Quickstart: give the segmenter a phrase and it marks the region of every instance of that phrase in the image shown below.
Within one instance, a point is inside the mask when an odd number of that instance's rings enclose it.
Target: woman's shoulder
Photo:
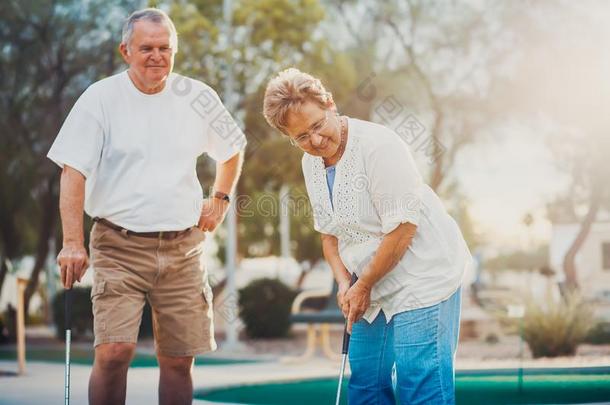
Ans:
[[[350,118],[350,135],[353,135],[358,140],[361,150],[368,153],[372,153],[380,150],[384,150],[390,148],[403,147],[406,145],[399,136],[391,129],[383,125],[368,121],[352,118]]]
[[[305,153],[304,152],[301,162],[303,174],[306,180],[310,177],[314,168],[315,164],[315,159],[320,159],[316,157]]]
[[[314,157],[310,155],[307,153],[303,153],[303,156],[301,161],[303,169],[311,167],[313,160]]]

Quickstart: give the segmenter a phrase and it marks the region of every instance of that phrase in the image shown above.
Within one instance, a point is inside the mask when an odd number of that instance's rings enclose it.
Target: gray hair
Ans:
[[[123,26],[122,33],[122,43],[128,46],[133,33],[135,23],[139,21],[148,21],[160,24],[163,24],[167,26],[170,32],[170,44],[173,53],[176,53],[178,49],[178,38],[176,29],[170,17],[162,10],[155,8],[145,8],[134,12],[127,18]]]

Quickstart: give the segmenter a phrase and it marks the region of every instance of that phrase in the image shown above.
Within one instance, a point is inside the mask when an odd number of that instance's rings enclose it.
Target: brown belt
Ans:
[[[98,222],[114,230],[121,232],[126,235],[130,235],[142,237],[169,240],[174,239],[178,237],[191,231],[192,227],[184,230],[178,231],[171,231],[149,232],[136,232],[126,229],[107,220],[103,218],[96,217],[92,219],[94,222]]]

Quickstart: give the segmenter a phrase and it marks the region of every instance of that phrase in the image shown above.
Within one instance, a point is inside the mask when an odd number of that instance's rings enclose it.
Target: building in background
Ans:
[[[604,218],[593,223],[590,231],[582,247],[576,257],[577,278],[583,296],[587,299],[610,303],[610,219]],[[559,277],[563,279],[563,262],[565,255],[580,229],[580,223],[553,223],[551,239],[549,249],[549,263]]]

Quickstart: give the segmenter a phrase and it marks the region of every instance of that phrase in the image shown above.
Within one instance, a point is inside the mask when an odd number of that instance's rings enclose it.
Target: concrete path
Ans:
[[[322,357],[315,357],[309,361],[297,363],[283,363],[277,360],[278,356],[268,355],[251,356],[246,353],[219,351],[209,357],[252,359],[257,358],[262,362],[224,365],[216,365],[196,366],[193,371],[194,389],[222,387],[226,386],[318,378],[338,377],[340,362],[328,360]],[[0,405],[21,405],[62,404],[64,392],[64,364],[28,361],[25,376],[0,376]],[[457,358],[456,369],[496,369],[515,368],[520,366],[537,368],[552,367],[585,367],[608,366],[610,362],[610,357],[606,354],[598,357],[578,357],[547,359],[526,359],[522,362],[516,359],[471,359]],[[153,405],[157,403],[157,388],[159,371],[157,367],[149,368],[130,368],[128,376],[127,405]],[[87,404],[87,387],[91,366],[72,364],[71,369],[71,404]],[[0,372],[17,371],[17,361],[0,361]],[[205,401],[194,401],[194,405],[213,404]],[[348,365],[345,376],[350,374]],[[142,352],[149,353],[150,349]]]
[[[195,389],[219,387],[236,384],[249,384],[274,381],[284,381],[322,377],[337,377],[340,363],[318,358],[299,364],[286,364],[279,362],[272,362],[194,367],[193,378]],[[62,364],[37,362],[28,362],[25,376],[10,376],[0,377],[0,405],[25,405],[62,404],[64,392],[64,368]],[[127,405],[149,405],[157,403],[157,384],[159,376],[159,368],[131,368],[128,375]],[[91,366],[71,365],[71,404],[87,404],[87,387]],[[17,371],[16,362],[0,361],[0,371]],[[194,401],[194,404],[212,404],[205,401]]]

